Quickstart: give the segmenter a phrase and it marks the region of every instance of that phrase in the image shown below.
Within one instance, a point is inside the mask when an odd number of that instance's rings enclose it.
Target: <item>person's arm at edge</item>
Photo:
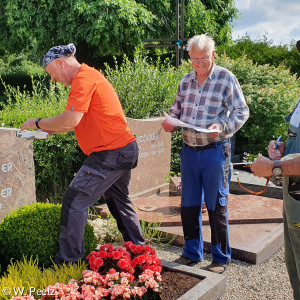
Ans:
[[[82,118],[84,114],[83,112],[79,112],[75,111],[65,110],[64,112],[60,114],[53,117],[47,118],[42,118],[39,122],[38,124],[40,128],[44,131],[51,133],[62,133],[66,132],[73,131],[76,126],[78,125]],[[38,129],[36,126],[35,121],[36,123],[37,118],[33,118],[26,121],[21,125],[21,130],[28,129]]]
[[[280,162],[280,168],[281,166],[283,173],[281,174],[286,175],[291,175],[300,176],[300,157],[298,157],[291,160],[281,161]]]
[[[274,161],[271,160],[265,157],[260,157],[252,164],[251,169],[254,175],[260,177],[265,177],[272,176],[273,174]],[[300,176],[300,157],[298,157],[291,160],[281,161],[280,162],[280,166],[282,170],[282,175],[289,175]]]

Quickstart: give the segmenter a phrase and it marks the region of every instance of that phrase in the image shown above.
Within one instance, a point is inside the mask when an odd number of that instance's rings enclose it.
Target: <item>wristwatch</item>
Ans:
[[[282,170],[281,168],[278,160],[275,160],[274,162],[274,166],[272,170],[273,174],[277,176],[280,175],[282,175]]]
[[[41,119],[42,118],[38,118],[37,120],[36,118],[35,124],[37,128],[37,129],[41,129],[38,124]]]

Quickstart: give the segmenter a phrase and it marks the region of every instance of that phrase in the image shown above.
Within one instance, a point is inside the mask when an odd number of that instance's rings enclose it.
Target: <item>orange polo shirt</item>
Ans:
[[[67,105],[65,109],[84,113],[83,117],[80,122],[75,128],[75,133],[80,147],[85,154],[89,155],[93,152],[115,149],[123,147],[136,139],[127,125],[127,121],[118,97],[112,86],[104,76],[98,71],[83,63],[72,82]]]

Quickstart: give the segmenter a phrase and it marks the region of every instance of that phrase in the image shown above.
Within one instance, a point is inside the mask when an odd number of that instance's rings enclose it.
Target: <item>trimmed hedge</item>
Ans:
[[[61,211],[61,205],[38,203],[24,206],[10,213],[5,217],[0,225],[0,252],[1,262],[7,266],[13,258],[14,261],[22,261],[23,257],[29,259],[30,257],[37,258],[40,266],[48,267],[52,265],[55,255],[59,248],[59,238]],[[85,234],[84,238],[85,244],[85,255],[87,255],[96,248],[96,238],[94,234],[93,227],[87,223],[85,230]]]

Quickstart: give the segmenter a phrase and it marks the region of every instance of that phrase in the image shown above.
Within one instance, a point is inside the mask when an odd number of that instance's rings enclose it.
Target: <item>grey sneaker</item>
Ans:
[[[222,274],[226,269],[227,265],[217,261],[213,260],[211,264],[206,267],[207,270],[212,272]]]

